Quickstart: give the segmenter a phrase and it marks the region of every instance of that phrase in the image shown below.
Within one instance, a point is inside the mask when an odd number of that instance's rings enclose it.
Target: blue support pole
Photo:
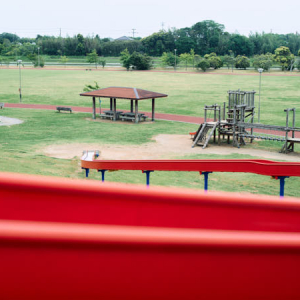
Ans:
[[[89,174],[89,169],[87,169],[89,168],[85,169],[86,173],[86,178],[88,178]]]
[[[148,171],[141,171],[146,174],[146,184],[148,188],[150,184],[150,173],[155,171],[151,171],[147,170]]]
[[[102,182],[106,181],[105,180],[105,172],[108,170],[99,170],[97,171],[102,173]]]
[[[208,175],[213,172],[200,172],[200,175],[204,175],[204,191],[207,192],[208,188]]]
[[[284,197],[285,180],[285,179],[290,177],[288,176],[279,176],[276,178],[280,180],[280,197]]]

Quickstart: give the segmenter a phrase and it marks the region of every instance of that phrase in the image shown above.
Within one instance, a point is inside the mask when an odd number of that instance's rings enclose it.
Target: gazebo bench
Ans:
[[[102,111],[105,113],[100,115],[102,117],[100,118],[105,118],[113,120],[114,116],[114,111],[110,110],[106,110],[108,111]],[[119,116],[124,112],[122,111],[116,111],[116,118],[117,120],[121,117]]]
[[[135,113],[127,112],[126,113],[122,113],[120,116],[120,118],[122,121],[127,120],[135,121]],[[142,118],[144,122],[145,121],[147,117],[145,114],[141,113],[139,113],[138,116],[138,121],[141,121]]]
[[[72,113],[72,109],[69,107],[56,107],[56,109],[58,112],[63,111],[70,111],[68,112]]]

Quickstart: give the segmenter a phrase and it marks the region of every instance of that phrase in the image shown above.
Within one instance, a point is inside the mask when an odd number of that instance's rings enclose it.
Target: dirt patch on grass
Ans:
[[[192,141],[188,135],[169,135],[161,134],[153,137],[153,142],[140,145],[125,145],[105,144],[97,143],[93,144],[83,143],[79,143],[56,145],[50,145],[43,149],[43,152],[48,156],[65,159],[71,159],[75,157],[81,157],[83,150],[100,150],[100,159],[104,159],[109,160],[113,159],[117,160],[142,159],[174,159],[177,157],[194,154],[199,155],[198,159],[201,159],[201,155],[210,154],[222,155],[241,154],[268,159],[292,161],[300,161],[300,153],[291,153],[287,155],[282,153],[270,152],[263,150],[253,149],[245,147],[238,149],[226,144],[220,146],[216,145],[210,145],[206,149],[202,149],[202,147],[191,148],[192,144]],[[279,150],[281,145],[280,144],[278,148]]]

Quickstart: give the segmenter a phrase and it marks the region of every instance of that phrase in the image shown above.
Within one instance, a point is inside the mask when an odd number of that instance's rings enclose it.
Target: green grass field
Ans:
[[[98,143],[118,145],[142,144],[150,141],[152,137],[160,133],[169,134],[186,134],[190,131],[195,130],[195,125],[175,122],[159,121],[152,124],[142,125],[89,121],[90,114],[78,113],[70,114],[58,113],[51,111],[5,108],[0,115],[18,118],[24,120],[24,124],[7,127],[0,126],[1,142],[0,146],[2,159],[0,163],[0,170],[24,173],[79,178],[83,178],[85,174],[81,171],[79,158],[67,159],[59,159],[45,156],[42,149],[48,145],[74,143]],[[203,116],[203,106],[227,101],[227,90],[231,89],[258,90],[258,76],[248,76],[185,74],[142,72],[92,72],[78,71],[22,70],[23,102],[60,105],[66,105],[91,106],[91,99],[79,96],[85,84],[97,81],[101,87],[114,86],[128,86],[151,90],[168,94],[168,98],[156,100],[156,112],[198,116]],[[261,110],[261,121],[267,124],[276,124],[283,125],[285,121],[285,114],[282,110],[288,107],[295,107],[299,109],[300,93],[299,89],[300,77],[264,76],[262,81]],[[279,182],[263,176],[244,174],[215,173],[210,176],[209,189],[216,190],[257,193],[278,195]],[[151,177],[151,183],[155,185],[178,186],[203,189],[203,179],[196,173],[155,172]],[[0,102],[18,103],[19,71],[0,69]],[[140,172],[120,172],[107,173],[107,180],[134,183],[145,183],[145,176]],[[221,156],[217,155],[209,155],[205,154],[190,156],[178,156],[183,159],[228,158],[250,158],[250,156],[236,155]],[[299,196],[298,187],[300,178],[291,178],[287,180],[286,195]],[[269,148],[274,151],[280,150],[279,144],[269,142],[261,142],[249,147]],[[146,111],[151,111],[151,101],[142,101],[140,109]],[[119,100],[117,104],[119,109],[129,109],[129,101]],[[91,178],[100,179],[100,174],[91,171]],[[103,99],[103,105],[107,107],[109,101]],[[296,125],[300,128],[300,114]]]
[[[229,89],[254,90],[258,91],[259,85],[259,77],[243,75],[238,76],[234,75],[194,74],[157,73],[153,72],[135,72],[101,71],[97,72],[75,71],[27,70],[22,69],[22,90],[24,103],[36,103],[62,105],[91,106],[91,99],[79,96],[85,84],[97,81],[100,87],[118,86],[136,87],[169,94],[169,98],[157,99],[156,112],[197,116],[203,116],[203,106],[216,103],[222,104],[227,101],[227,93]],[[278,76],[263,76],[262,81],[261,106],[261,123],[284,125],[285,121],[285,114],[283,110],[288,107],[294,107],[299,108],[300,94],[300,77]],[[8,70],[0,69],[0,102],[18,102],[19,70]],[[151,111],[151,101],[141,101],[140,110]],[[117,104],[120,109],[128,109],[129,101],[119,100]],[[108,106],[108,100],[103,99],[103,106]],[[255,101],[258,105],[258,95]],[[300,116],[298,125],[300,128]]]

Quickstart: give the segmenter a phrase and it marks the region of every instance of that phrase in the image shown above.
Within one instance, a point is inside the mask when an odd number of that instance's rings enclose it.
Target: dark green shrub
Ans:
[[[198,63],[196,64],[196,68],[199,69],[203,70],[205,72],[210,66],[210,64],[208,60],[204,59],[203,59]]]
[[[236,68],[247,69],[245,68],[250,67],[250,61],[248,57],[239,55],[235,58],[235,66]]]

